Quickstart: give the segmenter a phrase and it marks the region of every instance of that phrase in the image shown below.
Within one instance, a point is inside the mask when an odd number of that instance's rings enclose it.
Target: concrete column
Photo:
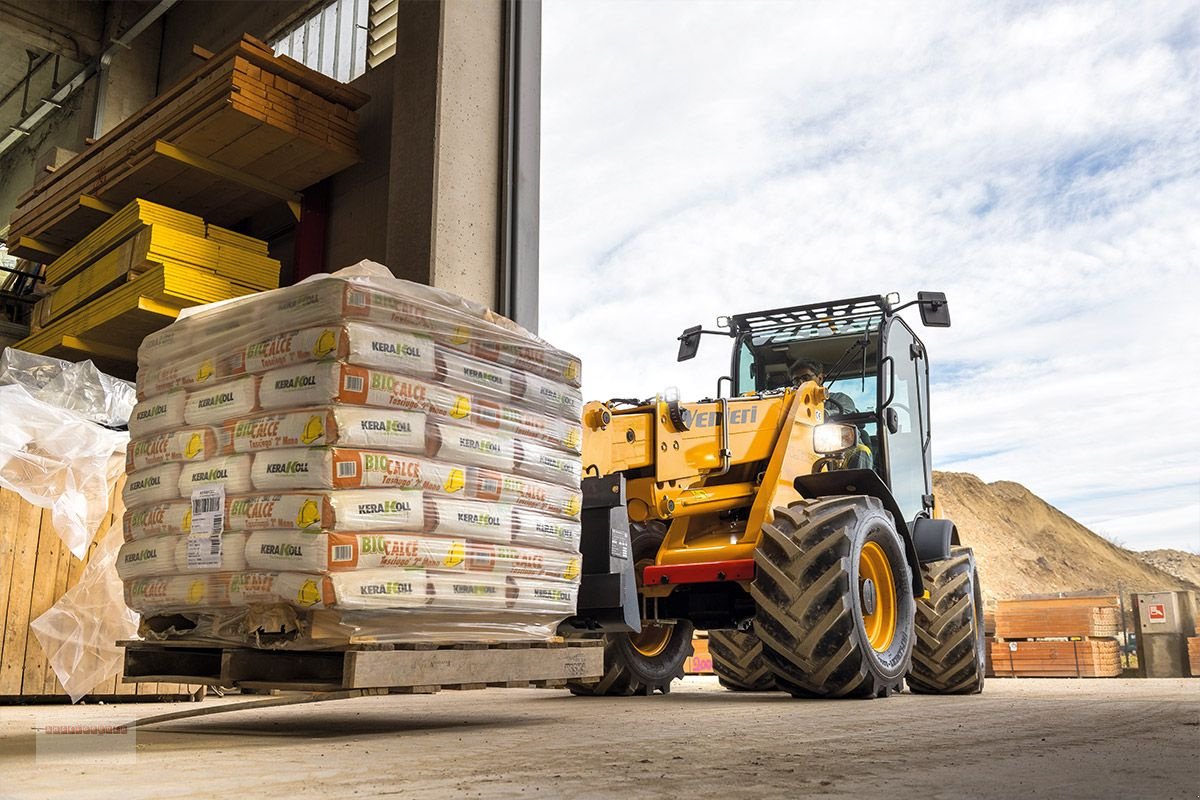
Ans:
[[[387,263],[397,276],[444,288],[495,309],[498,262],[498,212],[501,144],[502,60],[502,5],[500,0],[441,0],[399,4],[398,39],[393,75],[392,146],[389,169]]]

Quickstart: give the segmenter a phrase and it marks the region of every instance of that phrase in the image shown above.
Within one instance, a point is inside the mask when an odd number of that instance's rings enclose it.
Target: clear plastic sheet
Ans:
[[[525,639],[552,636],[557,622],[574,612],[579,578],[580,372],[578,360],[478,305],[436,289],[396,279],[378,264],[364,263],[290,287],[198,308],[145,340],[139,350],[138,403],[131,415],[123,546],[118,559],[128,606],[147,615],[142,634],[263,645],[325,646],[333,639]]]
[[[50,510],[56,531],[75,557],[82,558],[107,512],[110,487],[120,473],[129,434],[104,428],[70,411],[50,405],[31,395],[22,384],[0,385],[0,485],[17,493],[29,503]]]
[[[119,641],[137,636],[139,617],[124,603],[123,588],[115,566],[122,539],[114,529],[100,533],[98,543],[77,584],[65,593],[54,606],[33,621],[30,626],[69,696],[74,702],[119,671],[124,651],[115,644]]]
[[[8,347],[0,353],[0,385],[18,384],[24,386],[32,396],[52,406],[71,411],[92,421],[113,428],[122,428],[127,424],[136,400],[135,388],[132,384],[100,372],[89,359],[75,363]]]

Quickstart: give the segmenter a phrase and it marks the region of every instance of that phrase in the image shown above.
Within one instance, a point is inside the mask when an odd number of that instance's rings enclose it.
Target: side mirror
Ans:
[[[885,409],[884,417],[886,426],[889,432],[893,434],[898,433],[899,429],[899,418],[896,409],[890,407]]]
[[[702,326],[698,325],[687,329],[678,337],[680,344],[677,359],[680,362],[692,359],[696,356],[701,336]]]
[[[923,325],[927,327],[950,327],[951,322],[945,293],[936,292],[918,291],[918,304]]]

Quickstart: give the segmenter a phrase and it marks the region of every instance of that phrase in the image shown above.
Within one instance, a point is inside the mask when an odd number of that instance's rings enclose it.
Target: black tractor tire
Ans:
[[[662,649],[649,656],[634,647],[639,635],[627,633],[612,633],[603,635],[604,647],[604,673],[599,682],[591,684],[569,682],[566,687],[574,694],[581,696],[615,696],[650,695],[657,691],[668,695],[673,680],[684,677],[684,660],[692,654],[694,627],[691,622],[680,620],[670,624],[669,638]],[[653,562],[667,530],[661,523],[630,523],[631,551],[636,567],[638,581],[645,565]],[[644,621],[643,632],[651,630]]]
[[[981,693],[984,685],[986,665],[986,641],[984,632],[982,595],[973,552],[970,548],[954,547],[949,558],[922,565],[924,584],[929,596],[917,599],[915,640],[911,668],[907,678],[908,687],[914,693],[951,695]]]
[[[877,498],[862,496],[840,496],[800,501],[776,510],[774,521],[763,525],[763,535],[755,554],[756,576],[750,591],[757,605],[754,629],[763,646],[763,657],[779,688],[803,698],[884,697],[901,689],[911,658],[915,609],[911,574],[902,542],[891,515]],[[873,648],[864,617],[882,611],[865,597],[874,594],[860,578],[864,548],[873,543],[870,552],[887,563],[893,590],[887,594],[895,614],[890,639],[879,638],[879,650]]]
[[[733,691],[772,691],[776,689],[774,678],[762,655],[762,644],[752,632],[726,631],[710,631],[708,641],[714,670],[722,686]]]

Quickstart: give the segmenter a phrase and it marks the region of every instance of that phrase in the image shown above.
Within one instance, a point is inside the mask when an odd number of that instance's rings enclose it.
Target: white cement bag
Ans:
[[[401,454],[339,448],[292,448],[257,453],[253,457],[252,480],[257,490],[282,490],[312,488],[383,488],[420,489],[448,494],[463,493],[466,488],[466,468]]]
[[[435,444],[427,440],[426,416],[422,412],[358,407],[335,406],[260,414],[231,422],[227,426],[232,447],[237,453],[289,447],[340,445],[352,447],[431,455]]]
[[[486,467],[505,472],[514,471],[518,448],[516,441],[512,435],[465,426],[440,424],[431,426],[433,443],[436,447],[434,454],[438,459],[452,462]]]
[[[242,571],[247,569],[246,550],[248,534],[240,532],[225,532],[215,537],[204,535],[169,537],[176,540],[174,555],[175,572],[183,574],[194,572],[223,572]],[[213,551],[208,548],[211,542],[219,542],[219,550]]]
[[[247,375],[187,393],[184,417],[188,425],[220,425],[229,419],[246,415],[255,410],[257,406],[257,376]]]
[[[252,458],[248,453],[220,457],[197,463],[184,464],[178,480],[178,496],[182,498],[190,498],[195,489],[212,486],[221,486],[229,494],[249,492],[252,488],[250,472]]]
[[[472,498],[510,503],[570,518],[576,518],[581,510],[582,494],[578,488],[552,484],[516,475],[511,475],[480,468],[472,468],[469,478]]]
[[[387,567],[400,568],[434,568],[450,570],[463,570],[466,562],[468,545],[464,540],[445,539],[401,533],[313,534],[284,531],[263,531],[250,534],[245,559],[252,568],[300,572],[326,572]]]
[[[231,498],[226,505],[226,524],[228,529],[252,531],[257,530],[290,529],[311,532],[326,530],[356,531],[363,530],[422,530],[435,527],[436,521],[431,516],[433,510],[426,501],[424,493],[416,490],[370,489],[366,490],[338,490],[260,494]]]
[[[181,427],[185,424],[185,409],[189,395],[185,390],[177,389],[164,394],[153,396],[138,402],[132,411],[128,426],[131,438],[140,439],[155,433]]]
[[[429,522],[425,530],[439,535],[468,537],[472,540],[504,544],[512,541],[514,511],[510,504],[492,503],[454,499],[430,495],[425,499],[432,512],[426,517]]]
[[[515,461],[515,471],[520,474],[570,487],[580,486],[582,475],[582,463],[579,456],[562,452],[526,439],[517,439],[517,457]]]
[[[178,486],[182,465],[178,463],[165,463],[129,474],[121,496],[127,508],[174,499],[180,495]]]
[[[136,386],[139,399],[162,394],[176,388],[195,389],[226,377],[226,373],[218,374],[217,366],[218,360],[212,353],[203,353],[189,358],[173,360],[162,365],[138,370],[136,378]]]
[[[537,513],[519,508],[513,515],[513,540],[516,544],[528,546],[578,552],[581,538],[581,523],[577,520],[569,520]]]
[[[131,441],[126,449],[126,472],[132,472],[166,462],[194,462],[213,458],[221,454],[221,438],[216,428],[209,427],[195,427],[170,431]]]
[[[429,582],[424,570],[383,568],[374,570],[363,570],[333,574],[320,579],[322,588],[321,603],[324,607],[335,607],[348,610],[419,608],[428,605],[430,600]],[[303,597],[305,579],[311,581],[314,576],[306,576],[296,573],[280,573],[286,586],[300,584],[292,595]],[[305,607],[303,602],[298,602],[299,607]]]
[[[180,537],[168,535],[148,538],[141,541],[128,542],[121,546],[118,552],[116,567],[119,577],[124,581],[139,578],[175,574],[175,553]]]
[[[577,606],[578,587],[577,583],[555,580],[531,578],[511,578],[510,581],[514,588],[516,596],[512,604],[512,610],[517,611],[549,613],[567,615],[574,614]]]
[[[484,573],[462,573],[429,571],[427,575],[432,595],[430,606],[432,610],[445,609],[505,609],[509,603],[509,584],[504,576]],[[356,575],[361,573],[343,573],[340,575]]]
[[[190,500],[172,500],[153,503],[126,510],[123,519],[123,530],[125,542],[130,542],[165,534],[185,534],[191,531],[191,504]]]

